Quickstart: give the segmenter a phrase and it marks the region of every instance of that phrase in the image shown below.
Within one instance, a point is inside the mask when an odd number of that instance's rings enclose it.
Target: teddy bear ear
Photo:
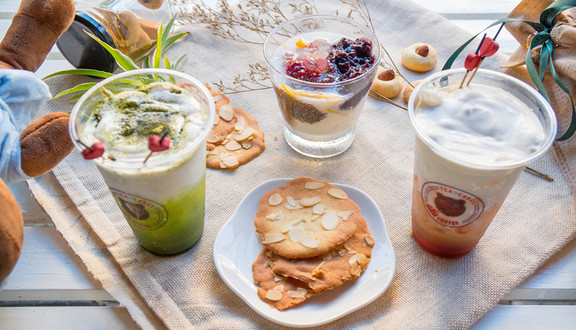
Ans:
[[[23,0],[16,15],[13,18],[10,26],[0,45],[0,64],[4,68],[22,69],[34,72],[39,68],[55,43],[63,32],[69,27],[73,20],[75,12],[75,5],[74,0]]]

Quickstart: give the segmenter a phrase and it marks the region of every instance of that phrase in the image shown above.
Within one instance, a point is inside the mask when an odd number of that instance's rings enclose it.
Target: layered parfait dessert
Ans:
[[[298,80],[320,84],[335,84],[333,88],[324,88],[320,86],[315,89],[304,89],[298,90],[290,88],[286,83],[282,82],[275,89],[286,121],[290,123],[292,128],[298,135],[311,140],[331,140],[342,136],[354,129],[355,123],[363,104],[370,85],[366,84],[356,87],[353,93],[347,88],[340,88],[337,83],[342,82],[359,77],[369,71],[375,65],[375,59],[372,53],[372,42],[366,38],[350,39],[341,37],[340,35],[325,32],[321,34],[312,33],[300,35],[289,40],[278,49],[274,57],[274,64],[288,76]]]
[[[288,21],[271,33],[265,44],[265,54],[270,70],[270,75],[285,122],[285,136],[288,143],[295,149],[304,154],[317,157],[327,157],[343,152],[353,141],[356,123],[375,75],[380,56],[378,42],[370,31],[355,23],[338,17],[313,16]]]
[[[414,111],[410,113],[417,132],[415,151],[415,160],[412,211],[412,225],[414,238],[426,250],[443,257],[455,257],[467,254],[474,248],[483,235],[528,161],[536,157],[549,147],[555,133],[551,123],[531,99],[534,92],[528,92],[528,97],[523,98],[524,91],[514,86],[517,91],[509,92],[502,86],[492,86],[478,77],[470,86],[458,89],[458,85],[447,85],[426,83],[417,90],[417,94],[410,101]]]
[[[102,175],[126,219],[143,247],[156,254],[174,254],[184,251],[198,241],[203,231],[205,195],[205,140],[214,120],[214,106],[209,93],[200,86],[188,83],[164,81],[144,83],[137,86],[126,82],[131,72],[117,76],[109,83],[105,81],[83,97],[74,110],[71,119],[71,134],[80,149],[100,142],[104,145],[105,153],[95,160]],[[167,149],[159,152],[150,152],[150,136],[170,141]],[[143,74],[139,77],[148,79],[152,76]]]

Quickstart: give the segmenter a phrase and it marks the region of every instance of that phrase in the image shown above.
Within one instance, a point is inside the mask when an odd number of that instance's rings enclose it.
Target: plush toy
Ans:
[[[2,213],[0,220],[0,283],[6,278],[13,268],[20,255],[23,241],[23,221],[20,209],[5,182],[21,181],[33,177],[39,176],[49,171],[61,161],[74,148],[68,133],[68,113],[53,113],[31,122],[41,105],[51,97],[47,85],[34,75],[59,37],[70,25],[74,19],[75,9],[74,0],[23,0],[0,46],[0,209]]]

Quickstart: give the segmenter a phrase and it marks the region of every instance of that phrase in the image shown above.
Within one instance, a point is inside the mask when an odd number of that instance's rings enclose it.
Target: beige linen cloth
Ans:
[[[244,108],[257,118],[265,134],[267,147],[263,154],[247,164],[231,171],[207,170],[207,186],[206,227],[199,243],[187,253],[173,257],[157,257],[140,248],[93,164],[85,160],[75,151],[51,173],[29,182],[33,193],[49,214],[57,228],[93,274],[112,295],[126,307],[138,325],[145,329],[182,328],[220,329],[273,328],[280,327],[255,313],[220,279],[213,264],[212,248],[215,237],[241,200],[252,188],[269,179],[308,176],[331,182],[352,185],[370,195],[379,206],[395,251],[397,265],[395,277],[389,289],[373,303],[326,326],[331,329],[354,328],[467,328],[494,306],[504,294],[519,284],[575,236],[576,226],[573,198],[552,151],[530,165],[556,178],[552,183],[524,173],[506,201],[502,209],[475,250],[467,256],[456,259],[442,259],[424,252],[411,237],[410,214],[414,139],[407,112],[370,98],[358,123],[356,140],[350,149],[340,156],[323,160],[306,158],[291,150],[282,137],[282,118],[272,89],[230,95],[234,106]],[[443,18],[404,0],[369,2],[374,25],[379,37],[398,65],[400,50],[414,42],[428,42],[438,49],[440,61],[437,70],[453,51],[470,36]],[[188,39],[171,50],[171,58],[183,53],[189,53],[184,71],[206,82],[231,81],[236,73],[246,73],[248,63],[263,62],[261,46],[244,44],[220,39],[201,27],[187,26],[192,33]],[[75,83],[72,77],[48,80],[54,93]],[[47,105],[45,112],[70,110],[71,106],[62,100]],[[484,61],[483,68],[498,68],[507,58],[499,55]],[[402,70],[413,80],[424,77]],[[246,218],[246,226],[253,226],[252,219]]]

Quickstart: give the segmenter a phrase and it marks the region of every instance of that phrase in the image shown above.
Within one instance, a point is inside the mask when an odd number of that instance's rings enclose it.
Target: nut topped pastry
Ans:
[[[306,177],[300,177],[265,194],[261,199],[259,208],[254,221],[256,230],[261,236],[263,245],[269,250],[281,256],[288,258],[307,258],[317,256],[329,252],[352,236],[356,229],[360,216],[360,209],[357,204],[348,197],[345,192],[327,182],[321,181]]]

